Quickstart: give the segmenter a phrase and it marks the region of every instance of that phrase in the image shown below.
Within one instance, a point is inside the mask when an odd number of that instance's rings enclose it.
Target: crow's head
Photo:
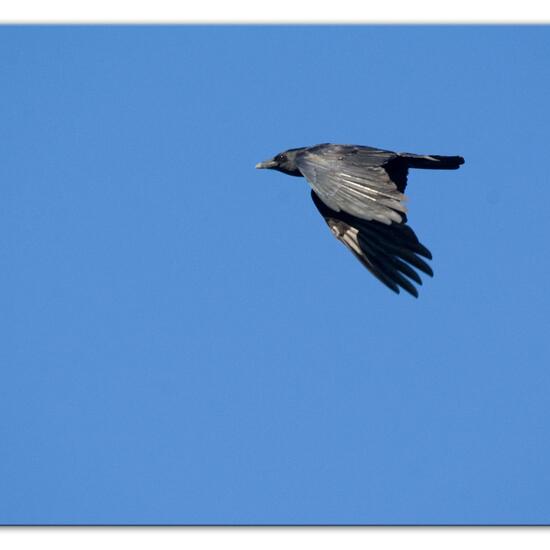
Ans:
[[[306,148],[297,148],[295,149],[290,149],[277,155],[271,159],[256,164],[256,168],[261,169],[274,169],[285,173],[289,175],[298,176],[304,176],[298,169],[296,162],[296,156]]]

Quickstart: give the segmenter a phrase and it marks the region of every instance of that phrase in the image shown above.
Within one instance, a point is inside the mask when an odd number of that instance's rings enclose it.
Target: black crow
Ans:
[[[433,169],[456,169],[465,162],[461,156],[421,155],[395,152],[364,146],[328,144],[322,144],[311,147],[290,149],[277,155],[271,159],[257,164],[256,168],[274,169],[293,176],[305,177],[312,188],[311,195],[314,203],[337,239],[344,243],[370,272],[393,291],[399,294],[401,288],[418,298],[418,291],[409,279],[421,285],[422,281],[415,269],[433,277],[432,268],[421,258],[432,259],[430,251],[420,243],[412,228],[407,225],[406,209],[404,192],[406,187],[408,168]]]

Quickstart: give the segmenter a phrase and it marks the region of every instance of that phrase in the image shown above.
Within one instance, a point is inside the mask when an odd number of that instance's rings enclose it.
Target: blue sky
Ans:
[[[550,28],[546,27],[225,27],[0,27],[0,76],[2,83],[0,150],[0,274],[2,394],[0,401],[0,523],[335,523],[418,523],[550,523],[550,332],[549,181]],[[467,163],[457,172],[412,171],[408,186],[410,224],[433,254],[434,280],[427,278],[418,299],[391,293],[373,278],[331,234],[311,202],[305,180],[253,169],[255,163],[285,149],[324,142],[354,143],[417,153],[463,155]]]

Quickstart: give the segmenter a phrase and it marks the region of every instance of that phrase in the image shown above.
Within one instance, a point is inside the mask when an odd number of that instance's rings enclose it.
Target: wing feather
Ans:
[[[418,298],[418,291],[411,281],[421,286],[422,281],[415,269],[423,272],[429,276],[433,276],[433,272],[430,267],[420,256],[431,260],[431,253],[420,243],[413,230],[404,223],[382,224],[375,220],[365,220],[341,211],[336,211],[326,204],[322,198],[312,191],[312,199],[327,224],[336,238],[342,242],[370,272],[384,284],[397,293],[402,289]]]
[[[323,202],[336,212],[342,211],[365,220],[374,220],[387,225],[404,221],[406,212],[405,197],[384,166],[398,157],[396,153],[366,147],[352,146],[334,146],[330,148],[319,146],[307,149],[296,158],[296,163],[300,171]]]

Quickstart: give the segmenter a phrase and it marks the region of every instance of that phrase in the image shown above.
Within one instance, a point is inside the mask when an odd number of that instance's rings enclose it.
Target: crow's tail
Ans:
[[[418,155],[407,153],[400,153],[399,156],[405,160],[406,160],[408,168],[431,169],[457,169],[460,165],[464,164],[464,158],[460,156],[450,156],[428,155]]]

